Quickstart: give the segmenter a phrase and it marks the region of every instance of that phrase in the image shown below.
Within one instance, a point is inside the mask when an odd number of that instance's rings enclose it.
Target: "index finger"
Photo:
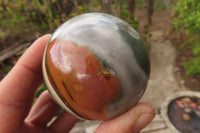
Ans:
[[[34,96],[34,93],[36,89],[41,83],[43,81],[41,69],[42,59],[45,46],[50,38],[50,35],[45,35],[34,42],[30,48],[25,52],[14,67],[10,72],[0,83],[0,109],[1,107],[0,114],[1,118],[0,119],[0,128],[2,127],[6,129],[9,129],[9,127],[15,128],[19,127],[23,120],[27,114],[32,103],[32,100]],[[4,121],[9,121],[9,125]]]

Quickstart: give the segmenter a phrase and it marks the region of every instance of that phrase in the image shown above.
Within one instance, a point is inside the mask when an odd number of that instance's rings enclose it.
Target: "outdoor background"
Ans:
[[[199,0],[126,0],[1,0],[0,3],[0,80],[9,72],[23,53],[35,39],[47,33],[53,33],[58,26],[69,19],[80,14],[91,12],[102,12],[112,14],[123,19],[133,26],[141,35],[145,42],[149,50],[151,50],[152,38],[157,39],[161,39],[152,32],[158,30],[162,32],[164,36],[163,40],[169,40],[175,49],[176,56],[173,65],[177,70],[173,74],[179,74],[181,79],[176,82],[181,82],[185,86],[187,90],[200,91],[200,16],[200,4]],[[36,96],[38,96],[41,91],[46,88],[43,86],[38,89]]]

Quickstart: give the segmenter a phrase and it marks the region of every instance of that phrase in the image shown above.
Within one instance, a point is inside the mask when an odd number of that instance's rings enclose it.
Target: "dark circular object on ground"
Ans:
[[[180,97],[174,100],[169,104],[168,113],[169,118],[173,125],[182,133],[199,133],[200,131],[200,108],[200,99],[196,97],[182,96],[184,97]]]

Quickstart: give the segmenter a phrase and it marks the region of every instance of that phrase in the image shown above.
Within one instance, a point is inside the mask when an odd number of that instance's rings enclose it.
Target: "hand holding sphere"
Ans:
[[[119,133],[138,132],[151,122],[155,115],[155,110],[150,105],[142,103],[135,105],[128,110],[132,103],[136,103],[134,99],[137,101],[142,94],[144,92],[147,80],[141,80],[133,76],[131,76],[135,81],[133,83],[129,82],[126,82],[130,76],[126,76],[120,75],[124,73],[127,75],[138,75],[139,69],[132,64],[130,58],[128,58],[123,54],[114,54],[115,48],[120,52],[124,53],[125,48],[117,45],[107,46],[106,42],[103,50],[96,45],[96,47],[85,46],[81,46],[79,42],[67,39],[59,38],[54,34],[54,36],[46,35],[39,38],[31,45],[21,57],[16,64],[0,83],[0,132],[5,133],[21,132],[36,133],[47,133],[51,132],[58,133],[65,133],[71,130],[71,129],[78,120],[78,119],[67,112],[64,111],[54,122],[49,125],[49,121],[53,118],[59,109],[59,105],[53,100],[47,91],[43,92],[33,104],[34,91],[40,86],[43,81],[43,76],[41,70],[43,54],[45,50],[45,56],[43,64],[43,68],[45,68],[47,48],[45,49],[46,44],[48,43],[48,47],[53,41],[62,39],[61,44],[68,44],[70,43],[64,51],[70,51],[69,46],[73,46],[75,51],[80,50],[81,55],[91,55],[87,58],[89,65],[85,65],[83,64],[77,65],[79,61],[83,62],[81,59],[75,58],[77,60],[73,60],[75,53],[71,54],[70,61],[71,64],[76,71],[64,75],[57,65],[53,66],[57,71],[62,73],[61,76],[58,72],[59,77],[70,75],[71,73],[73,82],[64,81],[68,84],[70,82],[70,91],[74,91],[72,98],[76,99],[77,105],[74,103],[72,104],[65,99],[58,90],[54,90],[50,87],[58,84],[54,84],[46,74],[45,80],[46,84],[51,83],[49,89],[49,90],[56,101],[67,110],[73,114],[78,104],[80,109],[75,112],[83,112],[88,115],[83,116],[78,114],[80,118],[101,119],[108,119],[114,117],[119,112],[124,113],[119,116],[110,120],[105,121],[97,128],[96,133],[109,132]],[[123,36],[127,36],[126,42],[132,42],[130,37],[132,36],[136,37],[136,42],[142,42],[140,43],[130,43],[131,45],[127,48],[134,51],[135,61],[148,78],[149,72],[149,60],[143,43],[140,38],[131,33],[127,34],[122,30],[120,30]],[[95,90],[98,88],[93,88],[94,97],[88,95],[93,92],[85,94],[85,101],[79,101],[78,97],[79,93],[84,93],[87,88],[88,84],[92,86],[97,86],[96,83],[97,80],[101,81],[98,85],[104,92],[100,91],[98,96]],[[116,36],[115,32],[104,32],[103,26],[98,30],[101,36],[108,37],[113,33],[116,37],[111,39],[110,43],[114,42],[113,44],[121,41],[117,39],[121,36]],[[96,38],[92,42],[86,44],[94,44],[105,40],[96,36]],[[132,89],[138,91],[127,93],[129,89],[124,86],[125,84],[132,85]],[[79,37],[85,38],[84,35],[85,35],[89,38],[94,34],[84,34],[88,31],[86,29]],[[90,75],[80,75],[83,68],[89,68],[84,72],[92,74]],[[52,58],[52,62],[57,62],[59,58]],[[130,29],[127,31],[133,31],[124,24],[124,29]],[[82,105],[78,102],[84,102],[88,104]],[[67,105],[74,106],[68,110]],[[122,64],[122,67],[127,66],[125,69],[120,69]],[[104,21],[102,22],[108,24],[111,22]],[[90,80],[86,80],[84,79],[89,76]],[[100,56],[105,54],[107,58]],[[101,54],[102,52],[108,50],[106,53]],[[94,47],[100,50],[93,50]],[[128,101],[124,104],[122,101]],[[78,33],[79,30],[72,34]],[[116,61],[121,58],[123,60]],[[67,71],[71,69],[63,69]],[[114,81],[110,85],[110,81]],[[77,86],[78,82],[81,86]],[[84,97],[80,97],[80,99],[84,99]],[[120,98],[122,100],[119,105]],[[115,24],[115,29],[118,29]],[[133,67],[135,71],[132,71]],[[95,75],[98,70],[99,72]],[[129,69],[125,71],[128,67]],[[122,86],[126,88],[125,90]],[[61,99],[62,96],[63,102]]]

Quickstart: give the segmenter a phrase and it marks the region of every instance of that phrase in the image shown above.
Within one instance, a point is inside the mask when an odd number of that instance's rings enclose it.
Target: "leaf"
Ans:
[[[182,48],[186,46],[190,46],[191,49],[192,47],[193,53],[195,56],[190,61],[182,63],[187,70],[186,74],[187,73],[188,75],[193,74],[195,74],[200,75],[200,16],[200,4],[199,0],[178,0],[177,3],[177,5],[175,7],[175,12],[178,13],[178,16],[173,19],[172,24],[176,29],[177,31],[181,31],[183,28],[187,34],[192,34],[193,36],[193,38],[191,38],[185,41],[179,48]]]
[[[41,93],[46,90],[47,90],[47,88],[45,84],[44,83],[36,90],[35,97],[36,98],[38,98]]]
[[[11,67],[7,65],[5,66],[3,66],[1,70],[6,73],[8,73],[11,69]]]

